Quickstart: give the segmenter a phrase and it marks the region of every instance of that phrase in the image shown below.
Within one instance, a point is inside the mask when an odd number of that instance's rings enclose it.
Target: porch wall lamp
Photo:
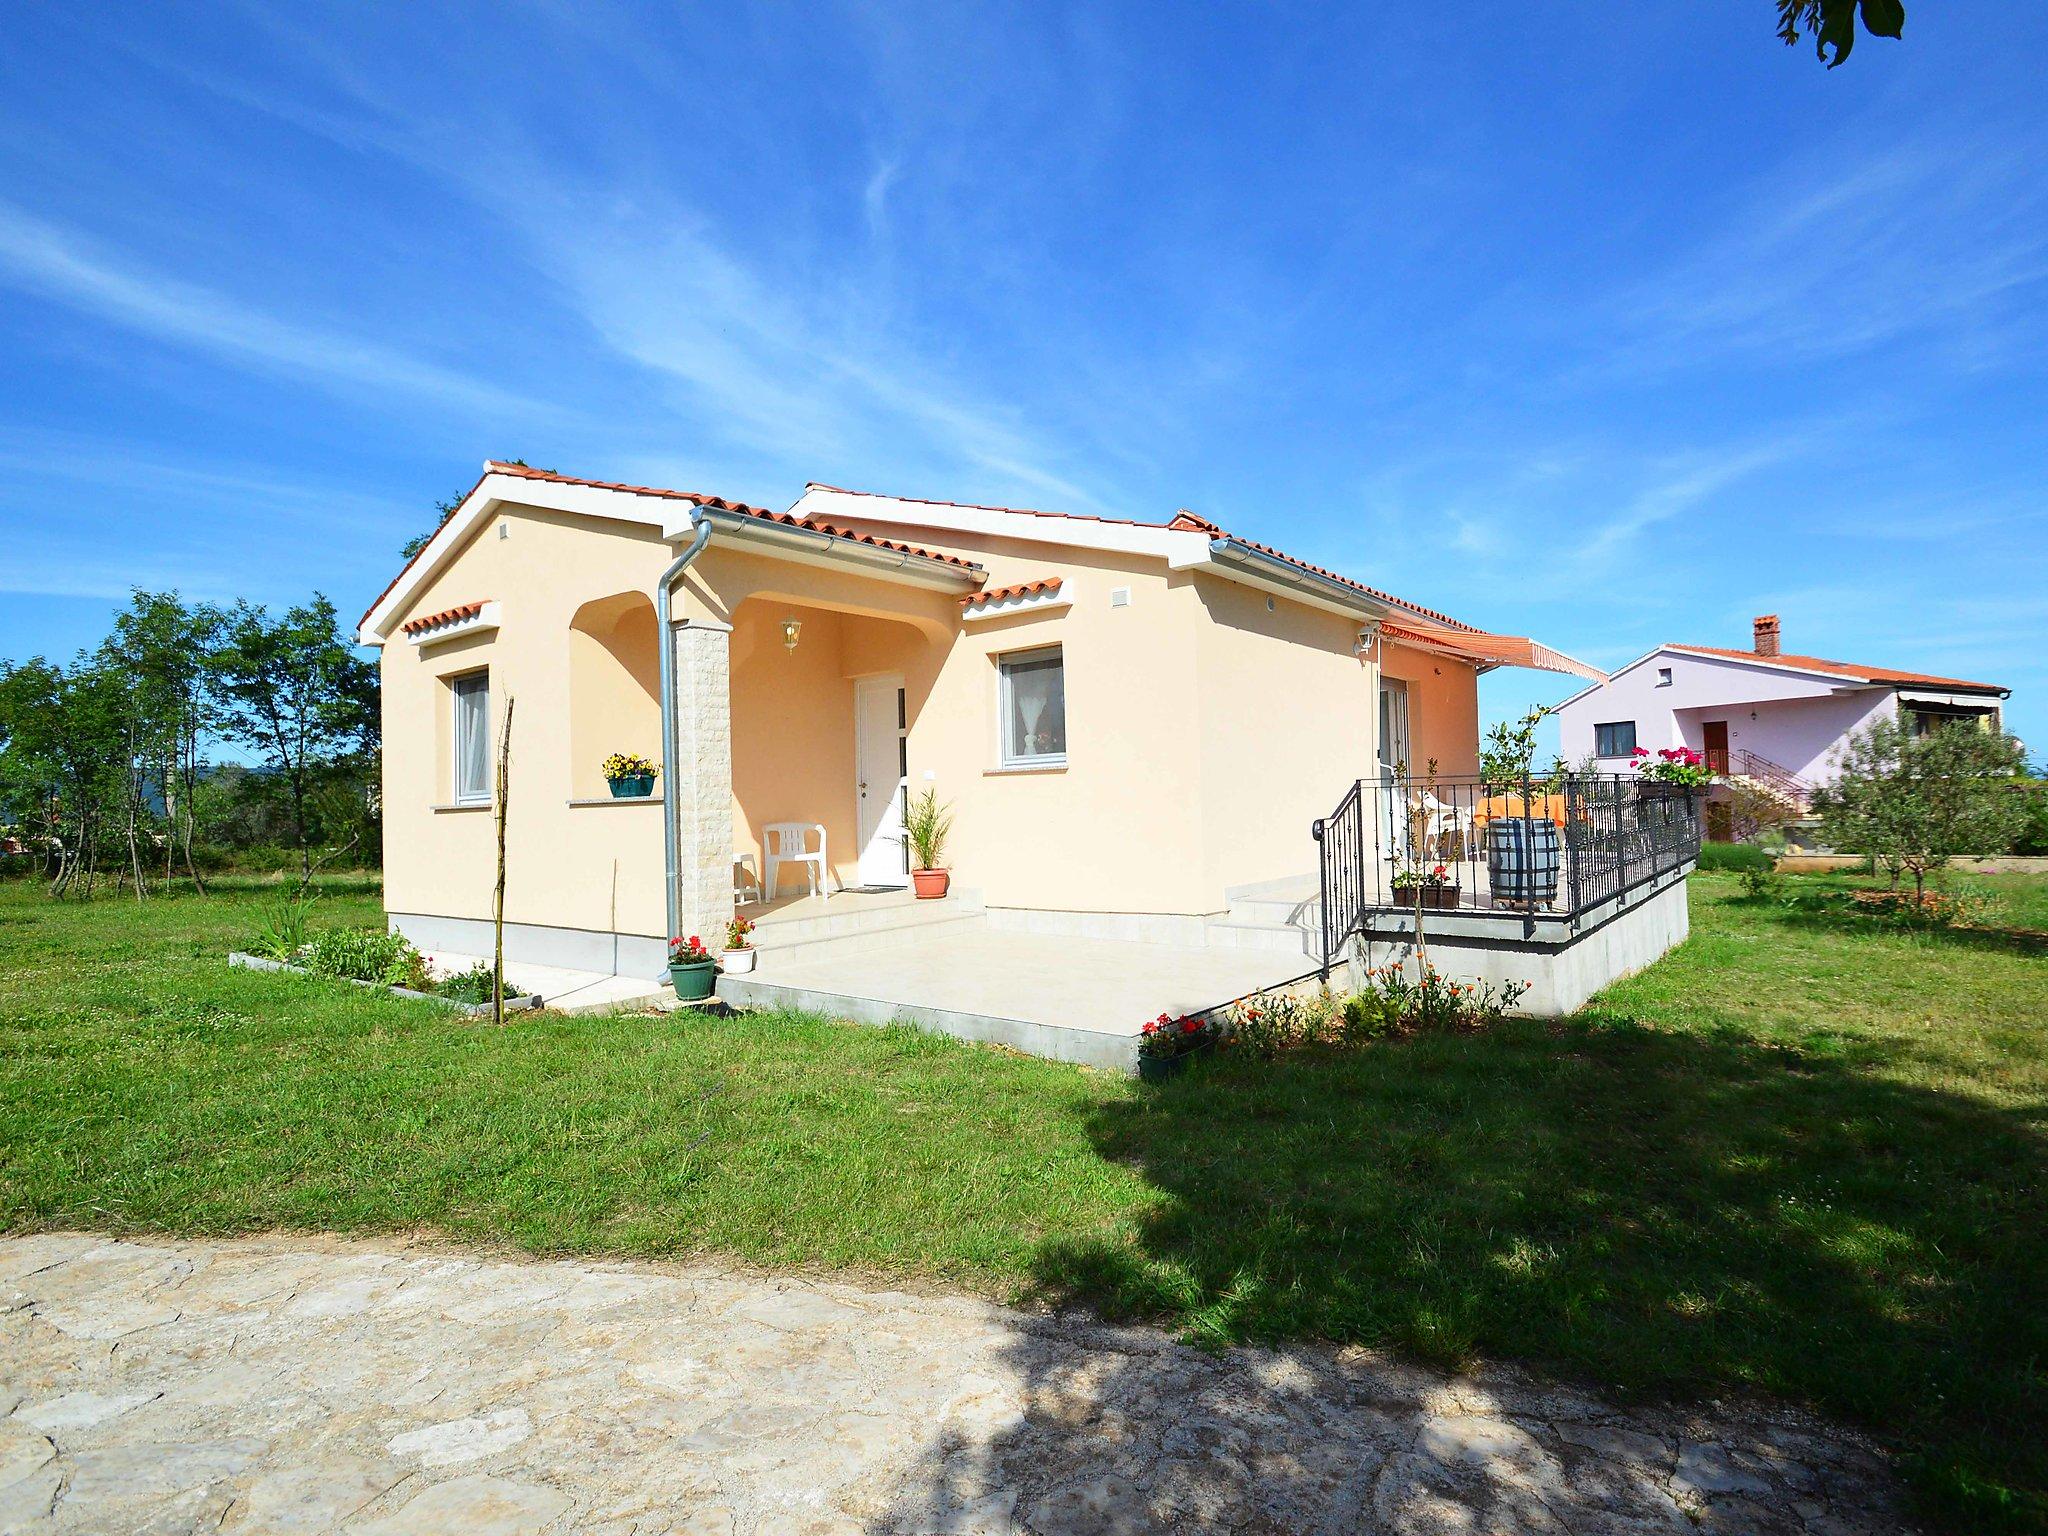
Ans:
[[[1362,659],[1369,658],[1375,653],[1378,631],[1374,628],[1364,628],[1359,631],[1354,648],[1354,655]]]
[[[798,646],[801,627],[801,621],[793,616],[785,618],[781,623],[782,642],[786,650],[793,655]]]

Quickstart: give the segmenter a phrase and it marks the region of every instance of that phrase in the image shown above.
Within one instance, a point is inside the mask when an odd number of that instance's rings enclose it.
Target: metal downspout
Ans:
[[[675,707],[675,668],[671,592],[674,582],[708,545],[714,528],[700,506],[691,508],[697,525],[690,545],[661,573],[656,588],[657,630],[660,644],[659,669],[664,844],[665,942],[676,935],[679,901],[677,878],[677,848],[679,836],[679,806],[675,785],[675,766],[677,754]]]

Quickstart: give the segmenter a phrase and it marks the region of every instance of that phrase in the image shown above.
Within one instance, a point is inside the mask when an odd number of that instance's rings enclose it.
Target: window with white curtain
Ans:
[[[490,720],[488,670],[458,676],[451,680],[453,728],[453,799],[456,804],[489,804],[491,797],[489,766]]]
[[[1065,694],[1062,650],[1055,647],[1000,658],[1001,764],[1005,767],[1040,767],[1064,765],[1066,758]]]

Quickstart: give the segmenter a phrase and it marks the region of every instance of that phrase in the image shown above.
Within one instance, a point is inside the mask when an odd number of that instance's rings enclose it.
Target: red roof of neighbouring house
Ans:
[[[1863,682],[1903,686],[1918,686],[2005,694],[2008,690],[2001,685],[1903,671],[1886,667],[1867,667],[1809,656],[1788,654],[1764,655],[1755,651],[1673,643],[1663,649],[1712,656],[1736,661],[1780,666]]]
[[[1053,577],[964,595],[958,599],[963,608],[993,604],[1009,599],[1033,596],[1042,593],[1055,593],[1062,587],[1062,577]]]
[[[460,605],[437,613],[408,621],[400,627],[406,635],[416,635],[478,617],[484,611],[484,602],[478,601]]]
[[[1441,612],[1412,602],[1298,558],[1269,545],[1233,533],[1183,508],[1171,520],[1161,522],[985,504],[953,502],[929,498],[895,496],[812,482],[807,489],[923,505],[1005,513],[1044,518],[1060,518],[1099,523],[1198,533],[1224,538],[1417,615],[1459,629],[1473,628]]]

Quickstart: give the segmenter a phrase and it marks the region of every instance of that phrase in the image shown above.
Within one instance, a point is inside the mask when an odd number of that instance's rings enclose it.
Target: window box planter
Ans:
[[[1674,823],[1681,815],[1689,817],[1696,816],[1698,799],[1702,791],[1698,786],[1666,782],[1639,780],[1634,787],[1636,822],[1640,830],[1652,831]]]
[[[1459,907],[1461,897],[1461,887],[1456,884],[1425,886],[1419,888],[1419,905],[1424,909],[1444,910]]]
[[[1642,779],[1638,779],[1634,786],[1635,796],[1641,800],[1664,800],[1689,799],[1699,792],[1699,786],[1670,782]]]
[[[714,992],[719,968],[717,960],[713,958],[693,961],[672,961],[668,968],[670,982],[678,1000],[684,1002],[700,1002],[711,998]]]
[[[626,799],[651,797],[655,776],[649,773],[629,775],[608,780],[610,791],[613,798]]]

